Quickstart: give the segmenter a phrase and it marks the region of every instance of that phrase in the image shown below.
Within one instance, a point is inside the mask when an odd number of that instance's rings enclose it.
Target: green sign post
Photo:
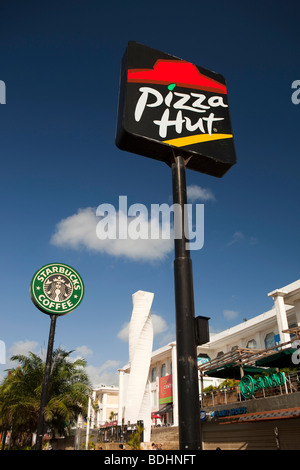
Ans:
[[[84,293],[84,285],[82,279],[76,270],[67,265],[60,263],[51,263],[40,268],[33,276],[30,286],[30,296],[35,306],[44,313],[50,315],[51,320],[47,353],[41,399],[40,410],[37,428],[36,450],[41,450],[45,424],[44,423],[44,413],[47,402],[53,349],[57,316],[65,315],[75,309],[81,303]]]

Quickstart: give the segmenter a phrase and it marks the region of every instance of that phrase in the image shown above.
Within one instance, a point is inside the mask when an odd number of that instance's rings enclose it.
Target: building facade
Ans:
[[[92,398],[97,408],[95,409],[89,405],[89,421],[91,429],[97,428],[108,423],[113,423],[117,421],[118,411],[118,401],[119,391],[118,387],[113,385],[109,386],[103,384],[99,386],[94,388]]]
[[[300,326],[300,279],[268,294],[274,301],[274,307],[268,311],[212,336],[209,342],[197,348],[198,361],[199,365],[228,353],[236,348],[267,349],[280,343],[284,343],[291,339],[289,334],[284,332],[286,329]],[[152,425],[178,425],[177,369],[176,342],[172,342],[152,353],[149,375],[151,402]],[[118,415],[118,424],[124,423],[124,412],[126,404],[126,389],[130,367],[126,364],[119,372],[119,392]],[[220,379],[212,377],[204,377],[204,387],[220,383]]]
[[[266,349],[289,340],[290,336],[282,331],[290,328],[300,326],[300,280],[295,282],[280,289],[275,290],[267,295],[274,299],[274,307],[270,310],[266,312],[215,335],[213,335],[210,342],[198,348],[199,353],[206,354],[212,359],[223,354],[228,352],[236,347],[255,349]]]
[[[248,348],[252,350],[265,350],[294,339],[286,330],[300,326],[300,279],[292,283],[266,294],[275,301],[272,309],[212,336],[209,342],[197,347],[198,362],[199,366],[228,354],[238,348]],[[150,384],[152,426],[178,426],[177,366],[176,341],[152,352],[149,370],[148,380]],[[94,389],[92,398],[97,406],[96,411],[90,405],[89,409],[88,428],[93,429],[110,424],[129,424],[125,421],[126,397],[130,368],[129,363],[119,370],[119,387],[102,385]],[[268,402],[260,400],[251,400],[247,402],[248,415],[243,416],[243,423],[239,424],[239,431],[245,430],[245,439],[251,435],[254,436],[264,428],[268,431],[273,446],[277,438],[273,436],[275,427],[268,424],[265,414],[264,423],[256,430],[257,422],[253,423],[250,435],[247,423],[258,413],[274,412],[275,407],[279,413],[299,413],[299,420],[285,420],[285,426],[282,421],[276,421],[278,429],[281,429],[282,439],[286,439],[289,431],[288,422],[298,429],[300,421],[300,391],[292,393],[285,397],[272,397]],[[216,437],[220,436],[219,423],[210,421],[203,426],[206,441],[212,440],[212,447]],[[202,376],[204,383],[200,383],[199,373],[199,390],[211,385],[218,385],[222,379],[216,377]],[[223,414],[230,407],[239,410],[246,407],[241,405],[219,405],[220,410]],[[236,435],[236,424],[232,422],[228,424],[228,432],[232,429],[232,435]],[[209,406],[206,410],[215,410],[216,406]],[[280,400],[279,404],[275,406],[274,402]],[[84,423],[78,423],[80,427],[84,427]],[[257,411],[258,403],[262,408]],[[285,400],[287,405],[281,405]],[[284,426],[288,428],[286,432]]]

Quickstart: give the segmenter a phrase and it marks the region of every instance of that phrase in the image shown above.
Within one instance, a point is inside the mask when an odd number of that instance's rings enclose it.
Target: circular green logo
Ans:
[[[59,263],[51,263],[40,268],[33,276],[30,286],[30,295],[32,300],[36,307],[45,313],[49,314],[64,315],[75,309],[80,303],[84,294],[84,285],[82,279],[76,270],[67,265]]]

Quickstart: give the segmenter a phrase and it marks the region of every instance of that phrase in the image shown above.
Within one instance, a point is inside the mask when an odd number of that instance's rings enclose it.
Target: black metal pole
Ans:
[[[47,354],[45,368],[43,384],[41,398],[40,410],[37,428],[37,434],[36,441],[35,450],[42,450],[42,444],[44,432],[44,416],[45,408],[47,404],[49,383],[50,379],[51,368],[53,349],[55,333],[56,321],[56,315],[52,314],[51,316],[50,314],[51,320],[49,335]]]
[[[187,219],[185,223],[185,209],[187,202],[185,170],[185,165],[184,160],[181,156],[177,156],[172,166],[173,198],[173,204],[180,204],[181,212],[180,210],[181,219],[177,225],[177,230],[181,224],[181,237],[175,239],[174,279],[175,285],[176,330],[177,365],[178,383],[178,402],[179,424],[179,440],[180,450],[199,450],[202,448],[201,437],[201,429],[198,379],[197,358],[197,349],[194,330],[195,326],[194,301],[193,286],[192,263],[189,252],[186,248],[186,244],[185,229],[187,229]]]

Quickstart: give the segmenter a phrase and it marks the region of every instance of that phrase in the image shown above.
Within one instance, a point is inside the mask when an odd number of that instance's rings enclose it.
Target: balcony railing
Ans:
[[[237,402],[245,401],[246,399],[241,395],[239,385],[233,387],[228,387],[223,389],[208,391],[210,392],[204,392],[200,395],[201,403],[202,407],[206,407],[232,403]],[[273,388],[267,389],[257,390],[251,398],[252,399],[265,398],[273,396],[294,393],[300,391],[300,370],[297,372],[290,373],[285,375],[285,384]]]

